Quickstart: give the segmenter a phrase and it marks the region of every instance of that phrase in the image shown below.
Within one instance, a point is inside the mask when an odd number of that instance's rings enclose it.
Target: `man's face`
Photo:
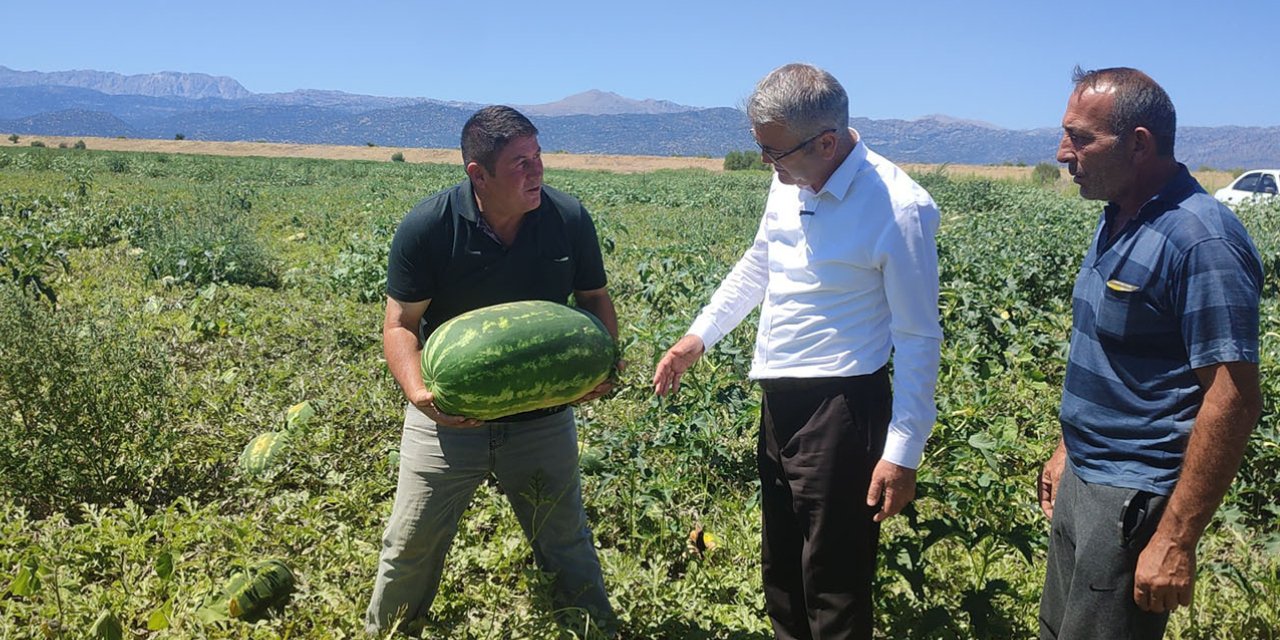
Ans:
[[[754,124],[752,131],[757,143],[761,148],[761,160],[772,166],[780,182],[790,185],[811,186],[830,175],[823,175],[823,160],[812,151],[821,141],[821,135],[816,136],[808,135],[801,137],[787,128],[783,123]]]
[[[477,192],[484,204],[486,210],[504,213],[525,213],[540,207],[543,170],[540,146],[536,136],[525,136],[510,140],[497,156],[492,175],[481,166],[480,179],[475,181]]]
[[[1073,94],[1069,100],[1062,124],[1064,132],[1057,154],[1058,162],[1066,164],[1069,172],[1080,187],[1080,194],[1084,199],[1115,201],[1127,190],[1134,177],[1133,162],[1122,139],[1111,131],[1109,120],[1114,104],[1114,96],[1109,87],[1102,86],[1097,89],[1085,88]]]

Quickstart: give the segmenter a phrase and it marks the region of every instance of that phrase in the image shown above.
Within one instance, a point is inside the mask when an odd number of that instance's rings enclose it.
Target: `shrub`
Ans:
[[[13,286],[31,298],[44,298],[56,304],[57,296],[50,281],[60,273],[69,273],[70,265],[67,255],[68,242],[61,225],[48,214],[60,205],[48,198],[34,197],[27,199],[12,194],[0,201],[0,283]]]
[[[44,142],[39,140],[35,140],[30,142],[30,146],[33,147],[42,148],[46,146]]]
[[[1032,172],[1032,182],[1038,185],[1044,186],[1048,186],[1057,182],[1060,176],[1060,169],[1058,165],[1052,163],[1042,162],[1036,164]]]
[[[86,149],[86,143],[82,140],[77,140],[77,142],[73,145],[74,149],[81,150]]]
[[[108,171],[115,173],[124,173],[128,172],[130,168],[130,164],[127,158],[123,155],[118,154],[109,156],[106,162]]]
[[[186,136],[182,133],[178,133],[174,135],[174,140],[184,140]]]
[[[391,161],[396,162],[404,162],[405,160],[403,153],[399,152],[396,152],[391,155]]]
[[[13,144],[17,144],[20,139],[20,137],[16,134],[11,134],[8,138]]]
[[[110,324],[70,317],[21,293],[12,285],[0,283],[0,406],[6,409],[0,413],[0,489],[38,516],[57,511],[70,511],[73,503],[122,504],[126,499],[146,502],[161,497],[152,493],[170,483],[157,481],[173,470],[170,449],[179,435],[171,423],[172,394],[167,365],[160,349],[114,318]]]
[[[59,149],[64,149],[68,148],[68,146],[65,142],[61,142],[57,145]]]
[[[732,151],[725,155],[723,168],[726,170],[767,170],[769,167],[761,159],[761,153],[754,151]]]
[[[140,243],[145,252],[147,266],[152,276],[158,279],[169,277],[176,281],[199,286],[215,282],[274,287],[279,285],[278,267],[256,236],[243,210],[206,205],[170,220],[158,220],[143,236]]]

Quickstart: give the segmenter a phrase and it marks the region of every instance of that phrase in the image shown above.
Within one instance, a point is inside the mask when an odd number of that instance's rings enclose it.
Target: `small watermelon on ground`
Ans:
[[[599,449],[588,445],[579,441],[579,465],[582,473],[588,475],[599,473],[605,469],[605,462],[604,457]]]
[[[467,312],[447,321],[432,333],[423,349],[421,368],[424,382],[435,397],[436,407],[447,414],[487,420],[571,402],[581,397],[612,375],[617,358],[615,342],[598,318],[582,310],[548,301],[522,301],[491,306]]]
[[[261,619],[271,613],[280,613],[294,591],[296,580],[290,568],[281,560],[273,559],[255,565],[247,571],[239,572],[232,576],[221,593],[210,600],[204,609],[202,617],[208,620],[230,618],[251,622]]]
[[[288,434],[284,432],[268,431],[256,436],[246,445],[239,459],[239,463],[242,470],[250,474],[256,474],[264,472],[273,464],[284,449],[288,439]]]
[[[287,429],[291,430],[306,426],[315,415],[315,411],[309,401],[304,401],[290,407],[286,413],[286,421]]]

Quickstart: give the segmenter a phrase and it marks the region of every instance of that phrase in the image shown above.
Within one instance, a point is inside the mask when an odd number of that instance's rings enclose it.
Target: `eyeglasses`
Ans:
[[[826,129],[796,145],[792,148],[784,152],[776,153],[761,145],[757,139],[756,144],[764,155],[771,159],[774,163],[778,163],[784,158],[800,150],[818,138],[825,134],[837,131],[837,129]]]

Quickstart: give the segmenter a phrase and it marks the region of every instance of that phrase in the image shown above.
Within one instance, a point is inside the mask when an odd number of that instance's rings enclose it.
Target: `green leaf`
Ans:
[[[172,601],[166,601],[163,605],[152,611],[148,617],[147,624],[147,629],[151,631],[156,631],[169,628],[170,624],[169,622],[172,615]]]
[[[34,558],[30,558],[19,570],[16,576],[10,585],[9,591],[12,595],[22,597],[28,597],[34,595],[40,589],[40,580],[38,574],[38,563]]]
[[[170,551],[165,551],[156,556],[153,566],[158,576],[163,580],[168,580],[171,576],[173,572],[173,557]]]
[[[225,607],[206,606],[199,609],[196,613],[196,618],[205,623],[212,623],[231,620],[231,617],[224,611]]]
[[[113,612],[108,609],[102,611],[90,630],[90,636],[103,640],[123,640],[124,636],[124,632],[121,624]]]
[[[968,443],[979,451],[982,455],[990,468],[998,473],[1002,472],[1001,471],[998,460],[994,454],[995,449],[998,447],[998,441],[992,436],[985,432],[978,432],[970,436]]]

